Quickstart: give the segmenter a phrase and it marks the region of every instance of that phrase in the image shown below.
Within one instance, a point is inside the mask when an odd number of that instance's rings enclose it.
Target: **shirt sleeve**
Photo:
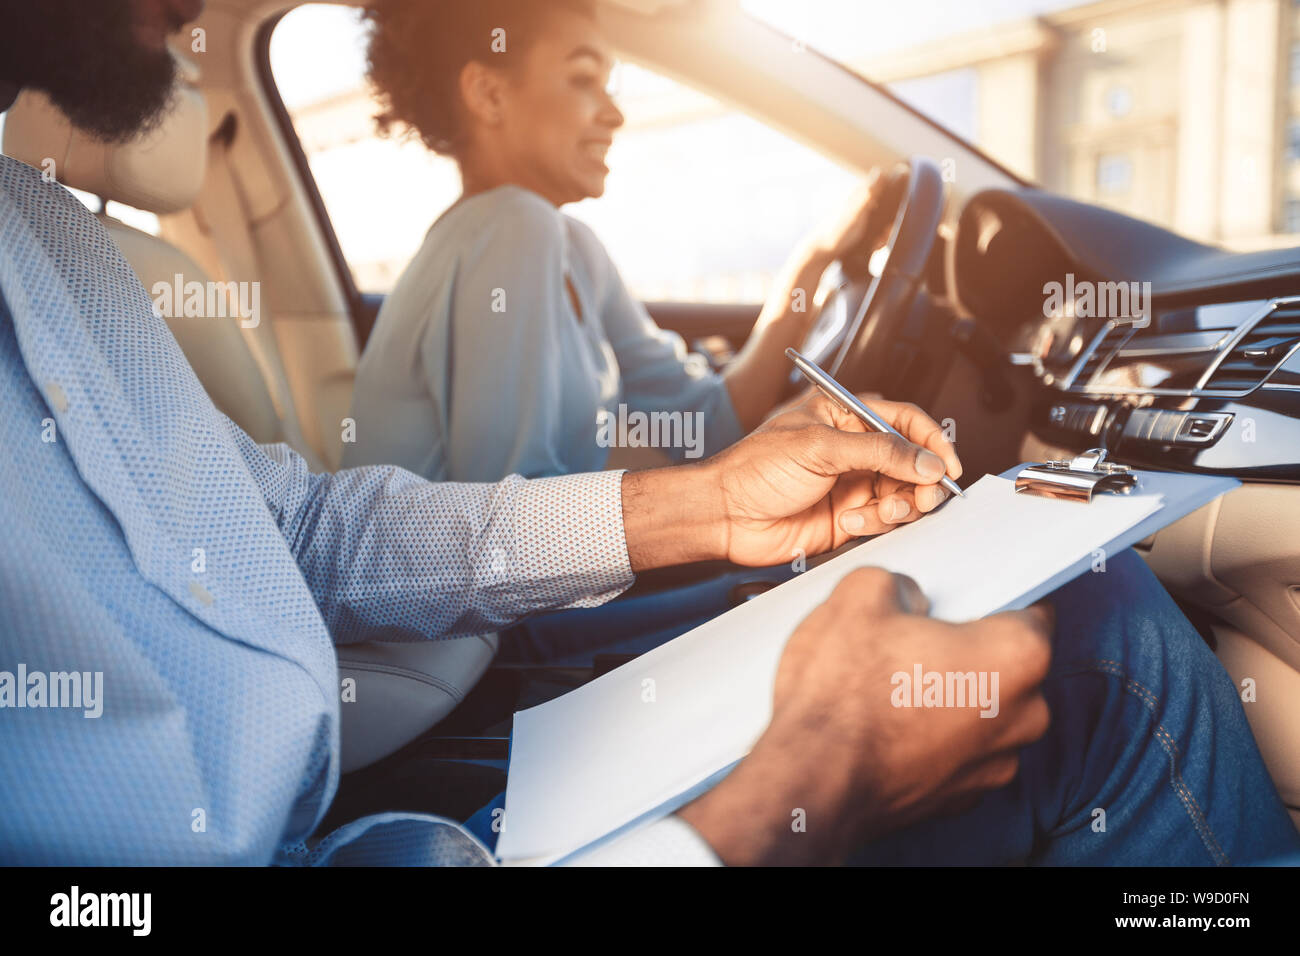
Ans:
[[[283,444],[260,446],[227,419],[236,443],[308,585],[335,643],[418,640],[495,631],[528,614],[548,610],[599,605],[625,590],[633,580],[624,533],[621,496],[622,472],[615,471],[527,481],[515,474],[496,484],[432,483],[398,467],[381,465],[313,475],[302,457]]]
[[[744,433],[722,377],[712,370],[703,354],[689,352],[681,335],[659,328],[641,303],[631,295],[605,249],[589,228],[580,224],[575,231],[597,273],[602,292],[601,316],[621,371],[625,400],[629,408],[652,414],[656,412],[699,414],[703,425],[703,440],[698,447],[669,447],[662,450],[678,460],[712,455],[740,439]]]
[[[513,472],[528,477],[563,474],[576,469],[566,465],[564,451],[573,440],[575,423],[565,420],[565,391],[583,384],[572,379],[572,365],[557,347],[559,322],[571,321],[564,283],[564,235],[559,213],[540,198],[519,190],[506,190],[472,242],[468,242],[456,270],[448,327],[430,323],[420,346],[424,368],[446,368],[446,457],[455,466],[454,478],[491,482]],[[586,426],[585,441],[594,445],[597,424],[593,418]]]
[[[723,865],[710,846],[694,828],[677,816],[668,816],[618,839],[602,844],[588,852],[577,855],[568,861],[568,866],[626,866],[717,867]]]

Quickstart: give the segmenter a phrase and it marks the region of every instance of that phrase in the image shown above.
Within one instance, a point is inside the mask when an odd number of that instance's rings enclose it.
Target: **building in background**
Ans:
[[[1052,191],[1103,204],[1171,228],[1190,237],[1242,249],[1295,244],[1300,227],[1300,4],[1286,0],[1103,0],[1032,18],[1019,20],[853,63],[863,74],[886,83],[944,123],[962,132],[1008,167]]]

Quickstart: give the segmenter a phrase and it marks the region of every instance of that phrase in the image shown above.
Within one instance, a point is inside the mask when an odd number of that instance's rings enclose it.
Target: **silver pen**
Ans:
[[[873,412],[854,395],[818,366],[793,348],[786,348],[785,353],[803,375],[827,397],[864,422],[869,428],[881,433],[890,434],[909,440]],[[938,483],[957,497],[965,497],[957,483],[945,474]]]

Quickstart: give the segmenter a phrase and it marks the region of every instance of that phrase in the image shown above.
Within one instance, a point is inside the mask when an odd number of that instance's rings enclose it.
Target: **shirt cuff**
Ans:
[[[551,601],[560,596],[567,607],[595,607],[622,593],[634,580],[627,547],[622,507],[622,486],[624,471],[618,470],[528,480],[520,484],[515,504],[513,549],[521,568],[545,570],[541,577],[550,582]]]
[[[671,815],[572,858],[566,865],[575,866],[716,867],[723,865],[710,846],[693,827],[678,817]]]

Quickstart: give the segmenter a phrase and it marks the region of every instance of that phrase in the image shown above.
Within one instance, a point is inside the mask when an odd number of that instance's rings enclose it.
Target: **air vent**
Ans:
[[[1099,373],[1133,334],[1134,330],[1132,325],[1107,323],[1107,327],[1094,341],[1093,347],[1085,354],[1070,380],[1073,387],[1082,389],[1087,387],[1095,375]]]
[[[1245,394],[1259,387],[1300,345],[1300,299],[1291,298],[1274,301],[1270,310],[1246,329],[1199,382],[1196,390],[1217,393]]]

